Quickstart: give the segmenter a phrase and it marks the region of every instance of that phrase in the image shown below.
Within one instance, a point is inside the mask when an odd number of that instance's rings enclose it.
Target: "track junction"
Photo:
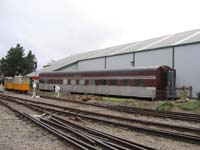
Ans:
[[[69,107],[58,104],[51,104],[53,103],[32,100],[9,95],[0,94],[0,100],[1,104],[5,105],[18,114],[31,120],[38,125],[39,125],[63,139],[70,143],[79,149],[120,149],[124,150],[133,149],[156,149],[145,145],[141,144],[108,134],[79,124],[66,119],[66,116],[71,116],[77,119],[85,120],[89,121],[102,123],[108,125],[135,131],[142,132],[146,134],[160,136],[171,139],[199,145],[200,141],[199,132],[200,134],[200,128],[196,127],[181,126],[163,123],[159,122],[147,121],[114,115],[106,114],[106,113],[84,110],[77,108]],[[69,101],[68,102],[73,102],[78,103],[81,105],[88,105],[98,107],[98,108],[109,109],[116,111],[129,113],[133,114],[134,113],[144,115],[174,119],[188,118],[188,122],[194,122],[198,123],[200,117],[197,115],[192,115],[181,113],[167,113],[165,114],[162,112],[145,109],[140,110],[132,107],[122,106],[114,106],[97,104],[93,104],[85,102]],[[39,117],[34,117],[23,111],[18,110],[14,107],[18,105],[22,106],[37,112]],[[57,101],[66,101],[62,99],[53,99]],[[70,134],[65,133],[66,129]],[[160,114],[164,114],[163,116]]]

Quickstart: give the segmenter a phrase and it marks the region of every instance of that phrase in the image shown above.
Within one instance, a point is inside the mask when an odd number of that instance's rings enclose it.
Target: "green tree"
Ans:
[[[27,74],[35,70],[37,66],[37,62],[36,58],[34,54],[33,55],[31,50],[30,49],[26,57],[25,58],[24,73],[25,74]]]
[[[19,45],[21,44],[17,44],[15,48],[13,48],[11,47],[6,56],[1,59],[0,62],[0,69],[3,75],[6,76],[13,76],[21,74],[19,75],[24,75],[33,71],[34,71],[34,64],[37,63],[36,60],[35,55],[31,53],[33,52],[30,50],[27,55],[26,57],[25,55],[25,51],[22,46]]]

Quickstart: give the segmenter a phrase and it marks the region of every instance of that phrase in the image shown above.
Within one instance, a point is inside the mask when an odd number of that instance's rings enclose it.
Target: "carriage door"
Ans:
[[[176,71],[175,70],[171,70],[167,72],[167,98],[175,98],[176,96]]]

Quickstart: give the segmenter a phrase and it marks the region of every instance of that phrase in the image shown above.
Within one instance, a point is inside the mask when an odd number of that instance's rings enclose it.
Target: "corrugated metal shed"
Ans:
[[[67,66],[81,60],[96,58],[100,57],[116,55],[126,53],[136,52],[143,51],[151,49],[155,49],[165,47],[175,46],[193,43],[198,42],[200,42],[200,29],[196,29],[196,30],[189,31],[175,34],[150,39],[142,41],[135,42],[121,45],[111,47],[83,53],[78,54],[67,57],[56,62],[50,66],[47,67],[41,70],[41,72],[48,72],[57,70],[62,67]]]
[[[42,71],[40,70],[36,71],[35,71],[31,73],[24,75],[28,77],[39,76],[39,73]]]

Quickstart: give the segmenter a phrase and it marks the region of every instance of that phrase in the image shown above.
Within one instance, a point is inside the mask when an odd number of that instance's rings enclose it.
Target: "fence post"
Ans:
[[[190,98],[192,98],[192,91],[193,89],[191,85],[189,88],[190,94]]]
[[[154,90],[152,90],[152,100],[153,102],[153,98]]]

